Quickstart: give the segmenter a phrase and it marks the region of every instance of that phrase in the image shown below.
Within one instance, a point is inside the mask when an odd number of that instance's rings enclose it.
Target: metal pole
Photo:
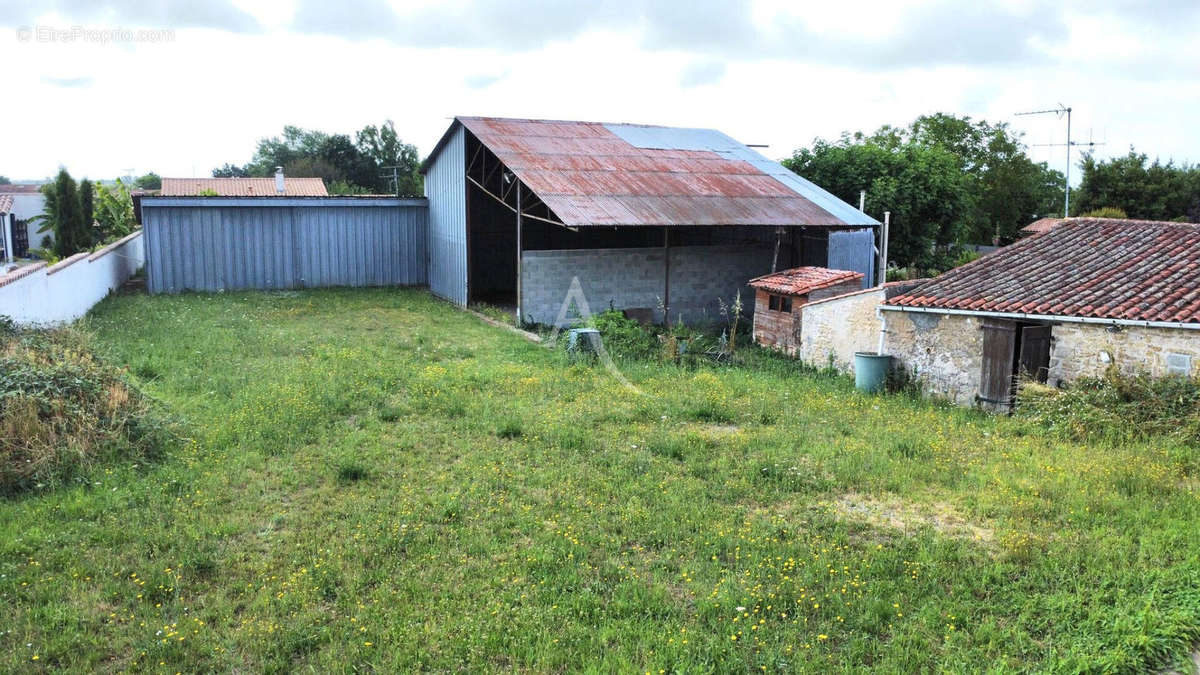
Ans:
[[[669,227],[664,227],[664,294],[663,305],[664,313],[663,322],[666,327],[670,326],[669,318],[670,296],[670,256]]]
[[[860,195],[859,208],[860,213],[865,211],[865,205],[866,189],[860,191]]]
[[[1065,184],[1064,218],[1069,217],[1070,183],[1071,153],[1071,116],[1072,108],[1066,108],[1067,120],[1066,164],[1065,177],[1066,177]]]
[[[516,321],[518,326],[522,325],[522,314],[521,310],[522,294],[522,193],[519,179],[516,186],[516,282]]]
[[[884,218],[881,231],[880,254],[880,269],[878,285],[886,284],[886,276],[888,257],[888,244],[890,224],[890,211],[884,212]]]
[[[777,271],[779,250],[781,245],[781,240],[784,228],[780,227],[776,229],[776,235],[771,272],[773,273]]]

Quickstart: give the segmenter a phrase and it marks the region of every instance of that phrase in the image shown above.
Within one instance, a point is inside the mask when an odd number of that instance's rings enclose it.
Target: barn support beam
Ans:
[[[663,323],[665,327],[669,328],[670,324],[670,227],[663,227],[664,267]]]

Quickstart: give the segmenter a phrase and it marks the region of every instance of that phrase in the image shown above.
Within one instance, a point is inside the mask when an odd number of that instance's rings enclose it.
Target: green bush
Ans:
[[[1108,440],[1116,442],[1127,442],[1153,438],[1171,438],[1190,444],[1200,444],[1200,380],[1183,377],[1153,377],[1147,374],[1123,375],[1111,368],[1103,377],[1077,379],[1066,388],[1057,389],[1032,382],[1022,383],[1016,411],[1019,416],[1064,437],[1079,440]]]
[[[609,354],[617,358],[648,359],[658,355],[660,348],[656,334],[636,321],[625,316],[619,310],[608,310],[592,316],[591,325],[599,331],[605,348]]]
[[[19,330],[9,321],[0,321],[0,493],[12,494],[34,486],[63,481],[100,459],[118,457],[150,457],[158,454],[170,438],[165,424],[153,414],[144,398],[126,380],[122,372],[97,360],[88,348],[86,336],[74,330]]]

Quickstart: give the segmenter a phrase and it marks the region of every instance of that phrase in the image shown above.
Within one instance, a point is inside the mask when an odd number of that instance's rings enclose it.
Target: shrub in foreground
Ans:
[[[145,398],[125,380],[122,372],[97,360],[88,347],[85,335],[75,330],[19,330],[8,320],[0,322],[0,493],[12,494],[39,484],[59,483],[100,460],[119,457],[151,457],[159,453],[170,436],[161,420],[151,411]]]
[[[1018,415],[1063,436],[1078,440],[1106,440],[1125,442],[1154,438],[1169,438],[1190,444],[1200,444],[1200,380],[1183,377],[1153,377],[1146,374],[1124,375],[1111,368],[1104,376],[1077,380],[1065,388],[1060,389],[1023,381],[1016,411]]]

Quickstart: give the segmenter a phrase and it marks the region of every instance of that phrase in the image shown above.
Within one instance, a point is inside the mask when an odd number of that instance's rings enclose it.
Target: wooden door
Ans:
[[[1028,376],[1043,384],[1047,381],[1051,343],[1051,327],[1040,325],[1026,325],[1021,327],[1020,334],[1020,346],[1018,363],[1020,368],[1020,374]]]
[[[1006,409],[1011,406],[1014,381],[1014,363],[1015,359],[1017,330],[1015,323],[1010,321],[983,319],[981,326],[983,341],[982,368],[978,400],[987,405]]]

